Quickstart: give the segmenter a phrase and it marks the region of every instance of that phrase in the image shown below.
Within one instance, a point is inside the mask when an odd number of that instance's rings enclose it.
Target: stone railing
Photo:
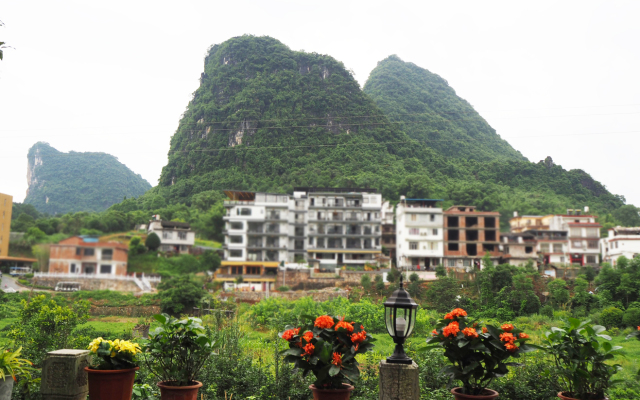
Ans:
[[[34,273],[34,278],[59,278],[82,279],[101,279],[120,280],[131,281],[135,282],[138,278],[134,275],[122,275],[100,274],[85,274],[63,273],[39,272]],[[140,276],[143,281],[145,280],[156,283],[161,281],[161,277],[157,276],[145,276],[144,273]]]

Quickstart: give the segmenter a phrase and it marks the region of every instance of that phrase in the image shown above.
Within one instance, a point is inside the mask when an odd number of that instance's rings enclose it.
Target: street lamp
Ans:
[[[412,359],[407,356],[404,350],[403,345],[406,339],[412,334],[415,324],[416,314],[418,306],[403,287],[403,278],[401,274],[399,288],[384,302],[385,310],[385,321],[388,332],[396,345],[393,355],[387,358],[387,363],[412,364]]]

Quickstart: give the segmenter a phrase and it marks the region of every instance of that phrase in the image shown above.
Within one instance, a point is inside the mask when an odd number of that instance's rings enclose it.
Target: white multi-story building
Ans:
[[[618,257],[623,256],[630,259],[640,255],[640,227],[622,227],[618,226],[608,230],[608,236],[601,239],[601,249],[603,256],[603,262],[607,262],[614,266],[617,265]]]
[[[190,227],[188,223],[177,222],[160,220],[159,215],[154,215],[154,220],[150,221],[147,232],[149,233],[155,233],[160,239],[161,243],[160,250],[164,252],[171,252],[181,254],[188,254],[195,243],[195,232]]]
[[[401,195],[401,199],[396,208],[396,244],[397,264],[398,268],[427,269],[432,269],[443,262],[444,248],[443,210],[436,205],[443,200],[427,199],[407,199]]]
[[[225,191],[230,200],[226,201],[224,259],[215,278],[226,282],[225,287],[233,287],[238,277],[242,276],[244,286],[257,291],[272,289],[275,284],[279,265],[317,263],[322,269],[333,270],[345,265],[362,265],[376,262],[376,255],[381,254],[381,195],[370,189],[316,188],[295,188],[292,195],[236,191]]]

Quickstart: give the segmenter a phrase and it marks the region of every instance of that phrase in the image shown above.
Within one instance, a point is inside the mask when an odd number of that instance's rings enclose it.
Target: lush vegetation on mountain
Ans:
[[[363,89],[385,113],[389,120],[395,122],[397,127],[410,137],[425,143],[445,156],[484,161],[501,160],[524,161],[524,157],[496,134],[495,130],[481,117],[467,101],[457,96],[454,90],[445,79],[412,63],[402,61],[399,57],[393,55],[379,62],[377,66],[371,73]]]
[[[40,142],[32,146],[28,153],[29,179],[29,189],[24,203],[33,205],[40,212],[52,214],[61,214],[80,211],[102,211],[128,197],[137,197],[145,193],[151,186],[148,182],[121,163],[115,157],[105,153],[75,152],[64,153],[57,150],[46,143]]]

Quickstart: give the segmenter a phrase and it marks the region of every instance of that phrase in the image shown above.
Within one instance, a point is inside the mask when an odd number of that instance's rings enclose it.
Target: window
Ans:
[[[243,267],[239,266],[240,267],[231,267],[231,274],[235,275],[244,273],[243,272]]]
[[[82,256],[82,248],[78,247],[77,249],[76,247],[76,255],[80,256],[81,254]]]
[[[432,231],[433,235],[438,235],[438,229],[433,229]]]
[[[599,236],[599,230],[596,228],[588,228],[586,229],[587,233],[587,237],[594,238],[600,237]]]
[[[592,264],[593,264],[597,263],[597,259],[595,255],[589,255],[585,258],[587,259],[587,263]]]
[[[231,222],[230,227],[230,229],[235,230],[242,230],[244,226],[243,222]]]
[[[435,221],[435,214],[430,214],[430,220],[431,222]]]
[[[563,248],[562,244],[553,244],[553,252],[556,253],[561,253],[563,252]]]
[[[84,256],[94,256],[95,254],[95,250],[91,248],[85,248],[84,251]]]
[[[541,243],[540,246],[540,252],[545,253],[549,253],[550,251],[550,245],[547,243]]]
[[[247,274],[256,275],[260,275],[260,267],[254,266],[250,267],[248,267],[246,268],[246,272]]]
[[[583,247],[582,246],[582,241],[573,241],[572,243],[572,247],[579,248]]]
[[[459,250],[459,246],[458,243],[448,243],[448,251],[457,251]]]
[[[592,240],[587,242],[587,247],[590,249],[598,249],[599,247],[599,242],[597,241],[592,241]]]
[[[419,235],[419,229],[417,228],[410,228],[409,230],[409,234],[412,235]]]
[[[410,214],[410,221],[417,221],[417,214]]]
[[[570,228],[570,236],[575,237],[581,237],[582,235],[582,228]]]
[[[102,259],[105,260],[112,260],[113,250],[111,249],[103,249],[102,252]]]
[[[239,244],[243,243],[243,236],[229,236],[230,243]]]
[[[471,265],[471,260],[465,259],[463,261],[463,266],[466,267],[470,267]]]
[[[237,211],[237,215],[246,216],[251,216],[252,214],[252,210],[249,208],[238,208]]]
[[[417,250],[418,248],[418,243],[416,242],[409,242],[409,249],[412,250]]]
[[[429,249],[432,250],[437,250],[438,248],[438,243],[436,242],[429,242]]]
[[[243,251],[241,250],[230,250],[229,252],[229,256],[235,258],[242,257]]]
[[[171,239],[172,237],[172,232],[163,231],[162,236],[163,239]]]
[[[78,272],[76,270],[76,264],[72,264],[74,263],[70,264],[70,273],[74,273]]]
[[[453,259],[448,259],[447,261],[448,267],[455,267],[455,260]]]
[[[182,240],[186,240],[187,238],[187,232],[178,232],[178,239]]]
[[[563,256],[560,257],[560,262],[563,263],[565,262],[565,257]]]
[[[533,252],[533,247],[529,246],[526,246],[525,249],[525,253],[529,254]]]
[[[112,266],[110,265],[101,265],[100,268],[100,273],[103,274],[111,274],[112,268]]]

